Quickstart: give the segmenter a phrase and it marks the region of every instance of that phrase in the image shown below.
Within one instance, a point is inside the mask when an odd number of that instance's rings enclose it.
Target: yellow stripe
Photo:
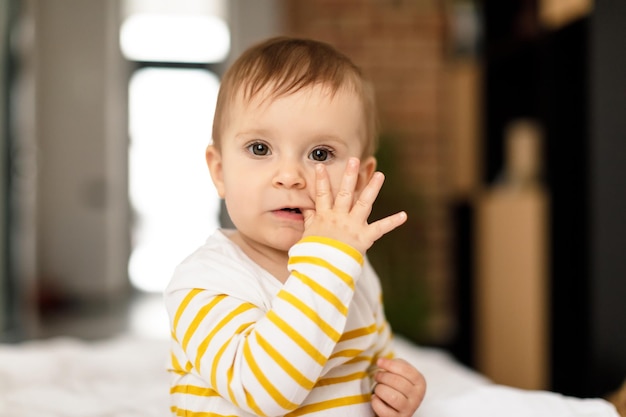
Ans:
[[[292,271],[292,275],[296,277],[320,296],[326,300],[331,304],[344,316],[346,316],[348,312],[348,308],[343,303],[336,295],[309,277],[297,271]]]
[[[173,328],[174,332],[176,331],[180,318],[182,314],[192,299],[203,290],[199,289],[193,289],[187,294],[179,306],[176,312],[173,323]]]
[[[320,258],[307,256],[294,256],[289,258],[288,264],[291,265],[300,263],[317,265],[326,269],[333,273],[349,286],[350,288],[354,290],[354,281],[352,277],[339,269],[325,260]]]
[[[200,324],[208,314],[213,307],[227,296],[225,295],[220,295],[213,298],[210,303],[203,306],[198,312],[194,318],[192,322],[188,328],[183,339],[182,346],[185,351],[189,342],[189,341],[194,334]]]
[[[200,396],[207,397],[214,396],[218,396],[218,393],[213,390],[209,388],[191,385],[177,385],[170,388],[170,394],[178,393],[195,395]]]
[[[309,379],[295,367],[277,350],[258,333],[256,335],[256,339],[258,343],[275,362],[293,379],[304,388],[308,390],[312,389],[315,383]]]
[[[257,416],[259,416],[266,417],[266,415],[259,407],[254,400],[254,399],[246,390],[245,394],[246,400],[249,408],[253,410]]]
[[[221,360],[221,358],[224,352],[229,345],[233,338],[241,334],[242,332],[254,323],[251,322],[241,324],[236,330],[232,337],[220,347],[213,360],[213,363],[211,371],[211,382],[212,386],[217,388],[217,367]],[[233,397],[231,392],[231,399],[235,402]],[[230,390],[230,380],[228,385]],[[232,366],[228,368],[232,369]]]
[[[228,368],[227,375],[227,386],[229,397],[231,398],[231,402],[236,406],[240,408],[239,404],[236,398],[232,389],[232,385],[234,370],[234,366],[232,366]],[[248,337],[250,332],[253,330],[250,326],[246,331],[244,335],[244,337]]]
[[[280,329],[314,360],[319,364],[323,366],[325,365],[327,358],[319,352],[315,346],[314,346],[294,329],[287,323],[278,316],[271,310],[267,313],[266,317]]]
[[[389,328],[389,323],[386,321],[384,321],[380,326],[378,330],[379,335],[380,334],[387,333],[387,342],[391,342],[391,338],[393,335]]]
[[[211,412],[196,412],[176,407],[177,406],[171,406],[169,410],[178,417],[239,417],[235,415],[227,415],[219,414]]]
[[[365,394],[361,395],[358,395],[338,398],[326,401],[306,405],[290,413],[285,415],[285,417],[293,417],[321,411],[340,407],[369,402],[371,398],[371,394]]]
[[[171,363],[172,365],[173,370],[177,371],[178,372],[184,372],[184,371],[177,358],[173,352],[170,352]]]
[[[373,363],[373,357],[371,356],[358,356],[351,359],[349,361],[345,362],[346,365],[350,365],[356,363],[365,361],[366,362],[371,363],[369,364]]]
[[[363,255],[357,250],[351,246],[337,240],[325,237],[317,236],[308,236],[301,239],[298,243],[303,243],[308,242],[325,244],[333,247],[345,253],[351,257],[360,264],[363,264]]]
[[[363,350],[355,349],[344,349],[346,350],[338,351],[333,353],[330,358],[333,359],[339,357],[346,357],[353,358],[357,356],[363,352]]]
[[[312,321],[330,338],[336,343],[342,335],[335,330],[332,326],[320,317],[314,310],[290,293],[286,291],[282,290],[278,293],[278,297],[286,301],[296,308]]]
[[[371,334],[377,331],[377,327],[376,323],[369,325],[371,326],[356,329],[345,332],[340,338],[340,342],[342,342],[363,336]]]
[[[172,351],[171,355],[171,359],[172,369],[176,374],[183,375],[189,372],[192,368],[191,362],[187,362],[185,368],[183,368],[174,354]]]
[[[232,383],[234,371],[234,366],[233,368],[232,366],[228,368],[227,373],[227,387],[228,393],[232,403],[239,408],[239,404],[236,398],[232,389]]]
[[[248,310],[255,308],[255,306],[246,302],[245,304],[241,304],[234,310],[233,310],[221,320],[203,340],[198,347],[195,361],[195,365],[196,369],[200,370],[200,364],[203,357],[213,337],[232,320],[232,319]]]
[[[283,408],[289,410],[297,409],[298,405],[286,399],[282,394],[264,374],[263,370],[257,364],[252,353],[249,343],[244,343],[244,357],[253,374],[269,395],[273,398],[275,402]]]
[[[183,376],[187,374],[187,372],[174,370],[172,369],[171,369],[167,371],[178,375]]]
[[[318,387],[331,385],[341,383],[368,378],[369,376],[367,372],[357,372],[352,374],[351,374],[340,377],[335,377],[325,378],[318,381],[315,386]]]

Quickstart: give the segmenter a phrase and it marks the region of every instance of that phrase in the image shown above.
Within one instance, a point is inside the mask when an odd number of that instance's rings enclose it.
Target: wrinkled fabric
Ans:
[[[67,338],[60,338],[0,346],[0,417],[166,417],[171,415],[169,409],[169,377],[165,370],[168,357],[169,341],[128,336],[122,336],[103,341],[89,342]],[[424,375],[427,381],[427,394],[415,417],[619,417],[613,406],[602,399],[579,399],[541,391],[525,391],[493,384],[484,377],[454,361],[447,353],[439,349],[423,348],[397,337],[393,347],[397,355],[413,363]]]

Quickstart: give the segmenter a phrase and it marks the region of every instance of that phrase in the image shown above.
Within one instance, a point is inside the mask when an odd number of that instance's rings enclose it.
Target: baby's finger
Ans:
[[[371,212],[372,207],[384,182],[384,175],[380,172],[375,172],[370,181],[362,191],[355,203],[352,213],[366,220]]]
[[[374,392],[380,399],[390,407],[398,411],[398,415],[405,416],[412,416],[414,412],[422,402],[426,391],[426,383],[421,373],[411,365],[404,361],[400,360],[394,360],[394,366],[399,372],[381,370],[375,374],[374,379],[377,383]]]
[[[390,386],[380,383],[374,388],[374,393],[386,406],[395,411],[396,415],[402,415],[402,411],[410,407],[409,398],[403,393],[397,390]]]
[[[317,164],[315,167],[316,182],[316,186],[315,201],[316,210],[326,210],[331,209],[333,204],[333,200],[328,173],[327,173],[326,169],[323,164]]]
[[[380,368],[393,374],[402,375],[414,385],[420,385],[425,383],[423,375],[412,365],[405,360],[400,358],[391,359],[383,357],[377,359],[376,365]]]
[[[334,207],[343,212],[349,212],[353,206],[354,198],[354,192],[358,178],[358,173],[360,162],[357,158],[350,158],[348,161],[337,196],[335,198],[335,203]]]
[[[406,222],[407,218],[406,212],[402,211],[395,214],[376,221],[370,224],[368,230],[368,238],[373,242],[377,240],[385,234],[393,230]]]
[[[376,416],[379,417],[394,417],[399,415],[398,411],[391,407],[386,403],[379,397],[374,393],[371,398],[371,404]]]

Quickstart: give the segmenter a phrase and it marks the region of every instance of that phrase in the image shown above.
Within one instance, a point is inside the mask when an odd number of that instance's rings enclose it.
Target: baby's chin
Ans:
[[[303,231],[297,230],[290,228],[282,228],[263,235],[258,234],[260,233],[247,233],[244,231],[237,229],[236,235],[233,240],[240,242],[248,246],[261,248],[262,247],[275,251],[284,252],[288,252],[296,243],[302,239],[303,235]]]
[[[277,232],[270,240],[272,246],[277,250],[288,252],[292,247],[301,240],[303,236],[303,231],[289,228],[287,228]]]
[[[300,234],[295,234],[292,236],[283,236],[276,244],[276,249],[281,250],[287,252],[297,243],[302,239],[303,233],[298,233]]]

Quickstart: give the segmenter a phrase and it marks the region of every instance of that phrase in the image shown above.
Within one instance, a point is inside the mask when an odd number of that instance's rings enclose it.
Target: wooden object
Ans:
[[[531,122],[523,121],[515,124],[507,133],[507,164],[502,183],[483,194],[477,203],[477,236],[476,313],[477,369],[497,383],[528,389],[544,389],[548,387],[549,362],[548,353],[548,290],[547,282],[548,246],[547,241],[548,201],[546,193],[538,180],[540,132]]]

